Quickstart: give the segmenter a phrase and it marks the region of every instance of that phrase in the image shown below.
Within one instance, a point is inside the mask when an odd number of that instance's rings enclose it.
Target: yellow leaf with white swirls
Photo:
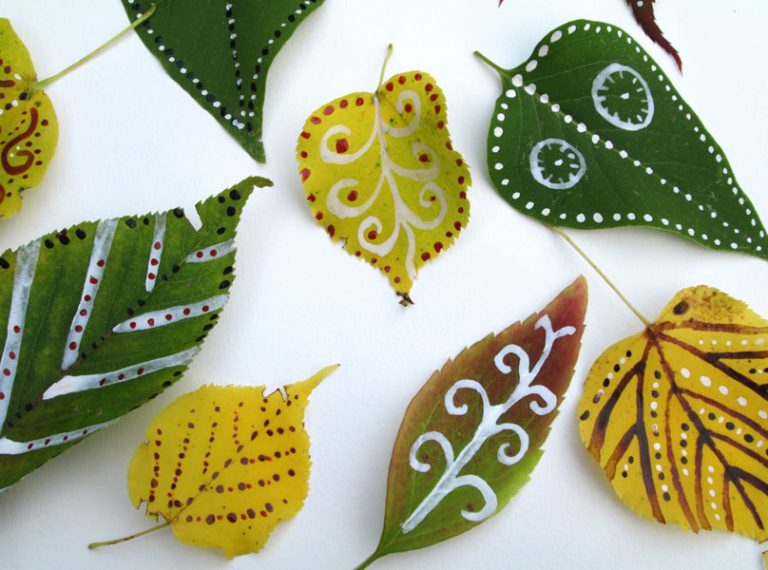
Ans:
[[[460,153],[453,148],[447,127],[446,98],[433,77],[423,72],[412,71],[394,75],[373,93],[359,92],[346,95],[320,107],[308,118],[298,139],[297,156],[300,174],[313,217],[322,225],[333,240],[342,242],[344,249],[382,271],[405,304],[410,302],[409,292],[420,267],[450,246],[469,221],[468,187],[471,183],[470,172]]]

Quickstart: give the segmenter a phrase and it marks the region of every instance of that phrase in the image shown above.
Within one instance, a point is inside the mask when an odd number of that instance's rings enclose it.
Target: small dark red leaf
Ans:
[[[668,53],[673,57],[680,71],[682,72],[682,61],[679,53],[667,39],[658,25],[655,18],[654,9],[655,0],[626,0],[633,12],[635,18],[648,36]]]

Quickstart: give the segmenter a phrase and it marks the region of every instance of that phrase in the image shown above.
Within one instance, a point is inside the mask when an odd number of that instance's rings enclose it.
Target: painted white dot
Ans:
[[[699,380],[700,380],[701,384],[705,386],[706,387],[710,387],[712,383],[712,382],[710,378],[706,376],[701,376]]]
[[[535,70],[538,65],[538,61],[534,59],[534,60],[529,61],[525,68],[527,72],[531,72]]]
[[[721,394],[726,395],[730,392],[729,391],[727,387],[723,385],[718,388],[718,389]]]
[[[497,117],[496,117],[499,122],[503,122],[505,119],[505,115],[502,113],[497,114]]]
[[[643,217],[644,221],[648,222],[652,222],[653,221],[653,217],[649,214],[645,214]]]
[[[762,419],[768,419],[768,412],[767,412],[764,410],[760,410],[758,413],[759,417]]]
[[[526,203],[525,207],[527,210],[531,210],[534,206],[535,205],[534,202],[530,201]]]
[[[495,170],[497,170],[498,171],[503,169],[503,164],[499,162],[494,165]]]
[[[500,137],[502,136],[504,131],[503,130],[501,127],[495,127],[493,132],[496,137]]]
[[[586,219],[586,217],[583,213],[579,213],[576,217],[576,219],[579,223],[583,223]]]
[[[505,179],[502,180],[501,183],[503,186],[508,186],[510,180],[505,178]]]
[[[508,89],[505,94],[507,98],[508,98],[512,99],[516,97],[516,91],[512,89]]]
[[[691,375],[690,370],[686,368],[682,368],[680,371],[680,373],[685,379],[690,378]]]
[[[522,75],[518,74],[512,78],[512,82],[515,87],[521,87],[523,84],[523,79]]]
[[[620,221],[622,217],[620,213],[614,213],[613,216],[612,215],[614,221]]]
[[[593,214],[593,220],[597,223],[602,223],[603,221],[603,217],[600,213],[597,213]]]

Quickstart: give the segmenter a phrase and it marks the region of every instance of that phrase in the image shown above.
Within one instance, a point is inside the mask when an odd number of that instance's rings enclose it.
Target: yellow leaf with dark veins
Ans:
[[[263,387],[225,386],[208,385],[179,398],[159,414],[147,430],[147,441],[138,448],[129,467],[129,493],[134,506],[146,503],[148,517],[168,522],[179,541],[202,547],[221,548],[228,558],[260,550],[277,523],[292,517],[300,510],[307,495],[310,465],[308,436],[303,425],[304,412],[310,393],[337,366],[329,366],[305,381],[265,396]]]
[[[420,268],[450,246],[469,221],[468,187],[471,183],[470,172],[460,153],[453,148],[447,127],[447,107],[444,94],[430,75],[418,70],[395,75],[381,85],[375,93],[363,92],[351,93],[320,107],[309,117],[298,139],[297,154],[300,175],[313,216],[334,241],[341,241],[346,252],[363,259],[383,273],[406,304],[409,300],[408,294]]]
[[[22,192],[37,185],[42,181],[49,163],[55,153],[58,137],[58,124],[52,103],[43,91],[35,88],[37,80],[32,61],[26,48],[14,31],[8,19],[0,18],[0,217],[10,217],[21,209]]]
[[[713,288],[702,286],[680,291],[655,323],[639,334],[615,344],[599,357],[590,371],[578,409],[581,438],[595,460],[601,465],[619,497],[638,514],[663,523],[672,522],[692,531],[719,529],[738,533],[763,542],[768,536],[768,322],[737,300]]]

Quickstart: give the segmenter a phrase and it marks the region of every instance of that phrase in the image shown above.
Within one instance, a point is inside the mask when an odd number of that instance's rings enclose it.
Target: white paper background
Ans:
[[[685,59],[685,76],[640,32],[622,0],[507,0],[500,10],[495,0],[329,0],[302,25],[280,54],[270,74],[263,132],[269,164],[257,165],[164,71],[133,34],[49,90],[60,121],[59,149],[43,184],[26,194],[23,212],[0,227],[0,249],[15,247],[48,231],[84,220],[186,206],[254,173],[272,177],[276,188],[256,191],[244,214],[238,238],[237,277],[225,315],[183,381],[147,405],[38,470],[0,498],[0,566],[6,568],[291,568],[352,568],[375,549],[382,524],[386,477],[391,448],[408,401],[433,371],[468,344],[539,309],[582,271],[592,287],[584,343],[574,380],[533,479],[499,516],[468,533],[433,548],[383,559],[378,568],[642,569],[647,568],[760,569],[759,546],[746,539],[715,532],[696,535],[641,519],[623,507],[577,438],[575,407],[587,369],[606,346],[639,330],[639,322],[558,236],[509,207],[492,189],[485,168],[486,131],[500,83],[492,71],[471,55],[476,48],[507,68],[523,62],[543,34],[568,20],[582,17],[609,21],[630,31],[655,57],[724,148],[743,188],[768,221],[768,124],[765,28],[768,6],[764,0],[677,0],[658,3],[658,19]],[[340,250],[310,218],[293,158],[295,141],[306,117],[320,104],[350,91],[374,89],[386,44],[396,45],[389,72],[422,69],[436,76],[447,96],[452,140],[473,169],[471,223],[454,247],[422,271],[412,293],[417,305],[403,310],[380,274]],[[276,386],[297,380],[334,361],[343,366],[314,393],[307,420],[312,439],[311,491],[302,513],[276,530],[263,552],[226,563],[218,553],[181,545],[166,530],[120,546],[89,553],[85,544],[146,529],[151,522],[131,507],[126,494],[126,466],[150,419],[177,396],[207,382]],[[653,318],[680,288],[705,283],[722,289],[768,315],[768,262],[745,256],[712,252],[674,236],[649,229],[570,233],[614,279],[643,313]],[[84,54],[128,23],[118,0],[0,0],[0,14],[8,17],[31,52],[40,77],[48,77]]]

